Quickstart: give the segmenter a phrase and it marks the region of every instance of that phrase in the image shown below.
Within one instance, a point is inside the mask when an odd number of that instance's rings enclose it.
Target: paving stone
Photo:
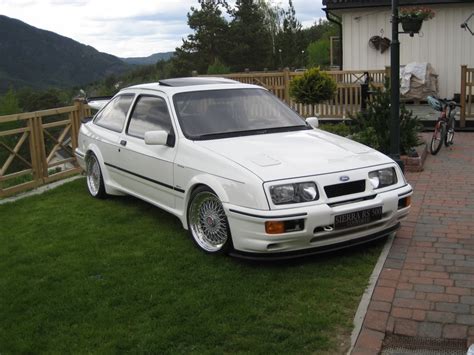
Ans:
[[[395,288],[383,287],[376,287],[373,294],[372,299],[378,301],[380,301],[391,302],[393,299],[395,291]]]
[[[421,322],[418,327],[418,336],[425,337],[434,338],[438,338],[441,336],[442,332],[442,325],[438,323],[430,322]]]
[[[448,312],[428,311],[426,313],[426,318],[428,321],[442,323],[454,323],[456,319],[455,314]]]
[[[394,329],[394,333],[396,334],[410,336],[415,336],[417,335],[418,327],[418,322],[411,320],[399,319],[395,319]]]
[[[391,308],[392,307],[390,302],[376,301],[371,301],[369,305],[369,309],[377,311],[390,312]]]
[[[414,290],[423,292],[432,293],[444,293],[445,289],[443,286],[431,285],[427,285],[421,284],[423,285],[414,285]]]
[[[378,331],[385,332],[387,320],[388,320],[388,313],[386,312],[376,311],[372,310],[368,310],[366,314],[366,316],[364,320],[364,325],[366,328]]]
[[[458,339],[462,339],[466,338],[467,334],[467,330],[468,328],[467,326],[452,324],[448,324],[444,326],[443,331],[443,335],[442,333],[443,338]]]
[[[371,351],[375,351],[377,353],[380,351],[384,337],[385,336],[384,332],[380,332],[364,328],[363,328],[358,338],[357,343],[357,347],[363,348]]]
[[[436,310],[439,311],[452,312],[454,313],[467,314],[471,311],[469,305],[455,303],[437,302],[435,306]]]
[[[471,290],[467,288],[455,287],[447,287],[446,289],[446,293],[450,294],[461,295],[471,295]]]
[[[396,298],[393,302],[393,305],[398,307],[402,307],[412,309],[430,310],[430,302],[425,300],[421,300],[403,299]]]
[[[407,290],[397,290],[395,293],[395,297],[400,298],[412,299],[415,298],[416,293],[415,291]]]
[[[465,304],[474,305],[474,296],[461,296],[461,303]]]
[[[459,314],[456,319],[457,323],[472,326],[474,326],[474,315],[468,314]]]

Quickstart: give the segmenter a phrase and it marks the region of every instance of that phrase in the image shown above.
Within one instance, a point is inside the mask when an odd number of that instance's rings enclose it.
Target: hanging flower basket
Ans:
[[[423,20],[416,19],[412,19],[406,18],[408,19],[402,19],[400,20],[404,32],[417,33],[420,31],[422,26]]]
[[[410,34],[417,33],[421,30],[422,25],[423,21],[431,20],[435,15],[434,11],[426,7],[402,7],[399,12],[399,21],[401,22],[404,32],[409,32]]]

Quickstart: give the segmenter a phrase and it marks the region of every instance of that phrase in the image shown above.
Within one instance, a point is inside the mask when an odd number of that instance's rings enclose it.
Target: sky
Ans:
[[[192,6],[198,7],[198,0],[42,0],[0,0],[0,14],[17,19],[39,28],[52,31],[93,47],[100,51],[120,57],[139,57],[146,56],[159,52],[173,51],[182,44],[182,39],[192,32],[187,25],[187,14]],[[293,0],[297,18],[306,27],[310,26],[320,18],[326,18],[322,8],[321,0]],[[288,0],[276,0],[272,2],[286,8]]]

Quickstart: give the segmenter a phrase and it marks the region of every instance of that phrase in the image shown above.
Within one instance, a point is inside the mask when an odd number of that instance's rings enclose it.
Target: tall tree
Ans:
[[[224,56],[226,49],[228,27],[228,23],[222,14],[222,8],[227,9],[228,6],[225,0],[198,0],[200,8],[191,7],[191,11],[188,15],[188,25],[195,32],[184,39],[181,47],[176,49],[176,55],[174,61],[174,67],[179,69],[178,72],[172,74],[185,75],[189,75],[191,70],[196,70],[201,73],[207,72],[208,66],[214,63],[216,59],[220,59]]]
[[[226,60],[231,66],[233,70],[242,70],[246,68],[253,70],[260,70],[272,64],[272,43],[270,30],[265,25],[265,12],[258,0],[236,0],[235,7],[231,12],[233,19],[230,24],[230,37],[233,44],[229,51],[229,55]]]
[[[302,32],[301,34],[302,27],[301,23],[297,19],[295,9],[291,0],[289,0],[288,8],[284,13],[282,30],[279,34],[277,43],[278,43],[280,66],[290,67],[303,65],[303,51],[305,47],[302,38]]]

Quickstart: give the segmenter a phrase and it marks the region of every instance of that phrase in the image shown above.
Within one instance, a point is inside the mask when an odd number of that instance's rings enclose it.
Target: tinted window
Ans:
[[[289,130],[309,129],[305,121],[292,110],[273,95],[262,89],[231,89],[229,90],[216,90],[188,92],[175,94],[173,98],[175,107],[181,127],[188,138],[199,139],[221,135],[228,136],[244,134],[258,134]]]
[[[172,129],[171,119],[169,115],[167,104],[162,98],[150,96],[140,96],[133,110],[127,132],[130,135],[141,138],[144,137],[145,132],[152,131],[163,130],[170,133]]]
[[[122,95],[115,98],[105,106],[103,110],[99,112],[94,121],[96,124],[103,127],[117,132],[121,132],[129,109],[131,105],[133,99],[133,95]]]

